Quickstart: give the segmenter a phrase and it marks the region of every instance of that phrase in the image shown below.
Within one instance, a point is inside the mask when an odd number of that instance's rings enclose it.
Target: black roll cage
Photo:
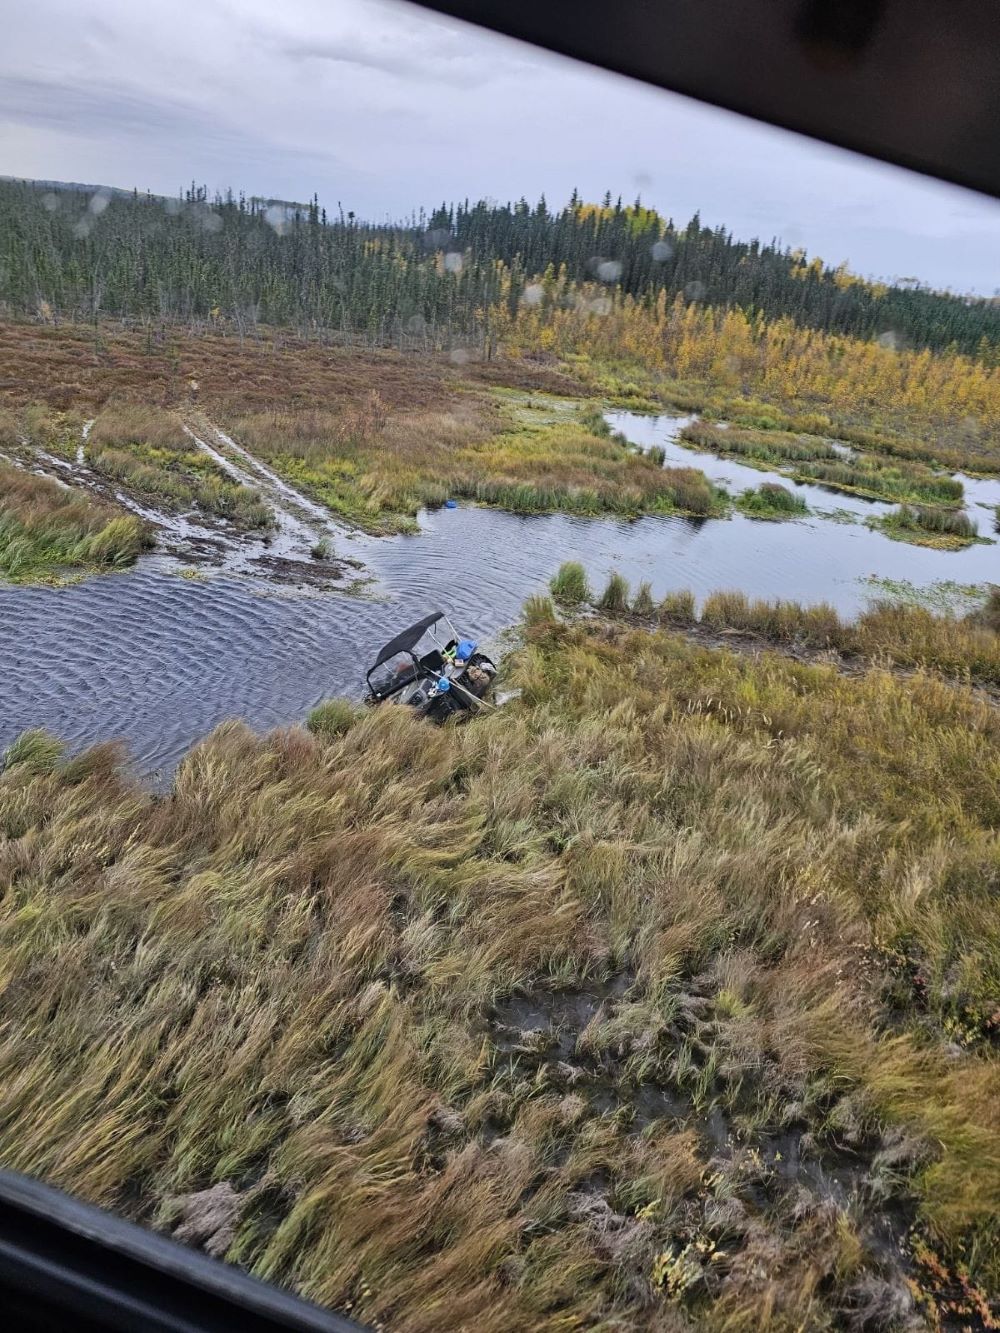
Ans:
[[[380,701],[392,696],[416,680],[423,678],[437,679],[445,665],[444,653],[458,643],[458,632],[445,613],[435,612],[412,625],[388,642],[381,650],[366,674],[366,681],[373,698]],[[395,680],[378,688],[372,682],[372,675],[391,658],[400,655],[409,656],[411,669],[399,671]],[[434,649],[418,658],[413,650],[425,634],[430,634],[436,645]],[[443,622],[447,629],[448,636],[442,643],[433,631]]]

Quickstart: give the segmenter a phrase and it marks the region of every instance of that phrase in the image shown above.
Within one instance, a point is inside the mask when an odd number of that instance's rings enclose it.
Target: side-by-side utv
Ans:
[[[386,703],[405,704],[434,721],[441,722],[452,715],[481,708],[495,677],[496,667],[491,659],[479,651],[475,642],[460,635],[443,612],[435,610],[394,637],[381,649],[367,675],[368,694],[366,702],[372,705]]]

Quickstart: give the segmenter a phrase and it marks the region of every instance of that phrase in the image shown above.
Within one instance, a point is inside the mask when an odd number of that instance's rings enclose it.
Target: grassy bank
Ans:
[[[375,392],[364,405],[346,414],[319,410],[261,413],[236,417],[229,423],[234,434],[248,448],[345,517],[375,530],[392,531],[412,527],[418,509],[458,497],[520,513],[566,512],[590,515],[608,514],[681,513],[703,516],[725,512],[725,497],[695,468],[664,469],[660,459],[635,452],[609,431],[599,412],[583,408],[579,400],[541,395],[486,394],[466,390],[438,409],[390,412]]]
[[[189,754],[163,798],[132,785],[108,746],[69,760],[37,733],[14,745],[0,780],[0,926],[4,975],[0,1037],[0,1160],[192,1240],[309,1295],[395,1329],[567,1330],[580,1327],[829,1329],[923,1321],[950,1302],[970,1321],[1000,1283],[1000,1077],[995,1056],[1000,946],[992,885],[997,859],[999,714],[965,689],[927,676],[849,675],[771,655],[744,657],[615,620],[562,625],[538,598],[509,671],[517,701],[463,728],[431,729],[401,710],[322,709],[313,736],[297,727],[262,738],[229,723]],[[213,1187],[225,1207],[199,1229],[190,1195]],[[585,595],[578,572],[562,574],[564,599]],[[660,613],[683,620],[691,601],[676,594]]]
[[[9,580],[20,582],[56,579],[62,574],[121,568],[133,563],[142,549],[152,543],[144,524],[133,515],[126,514],[79,491],[59,486],[56,482],[0,463],[0,573]]]

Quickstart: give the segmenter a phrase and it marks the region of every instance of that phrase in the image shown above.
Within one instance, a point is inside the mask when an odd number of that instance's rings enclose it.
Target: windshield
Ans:
[[[186,1247],[386,1333],[911,1332],[1000,1326],[1000,203],[412,6],[381,0],[34,0],[4,6],[0,64],[0,1168],[26,1173]],[[968,98],[1000,68],[988,41],[958,60],[963,23],[1000,24],[1000,5],[829,0],[588,4],[436,2],[526,23],[557,14],[564,44],[680,60],[697,17],[717,42],[690,59],[735,107],[784,83],[819,108],[855,116],[856,141],[921,124],[942,153],[973,140],[999,165],[1000,133]],[[943,15],[936,45],[903,20],[911,8]],[[0,1311],[9,1255],[0,1176]],[[757,37],[781,18],[783,41],[765,61]],[[880,59],[903,92],[872,98]]]

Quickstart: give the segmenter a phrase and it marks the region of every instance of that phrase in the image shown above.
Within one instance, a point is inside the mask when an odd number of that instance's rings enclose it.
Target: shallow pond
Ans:
[[[632,523],[555,515],[528,518],[470,506],[422,516],[423,531],[417,536],[355,542],[352,549],[378,577],[371,596],[296,593],[251,577],[224,573],[188,580],[161,557],[150,558],[129,574],[103,576],[64,588],[0,586],[0,748],[26,727],[44,725],[76,745],[114,737],[125,739],[142,773],[168,772],[187,748],[222,719],[238,715],[260,729],[300,719],[323,695],[361,692],[365,667],[381,643],[428,608],[446,608],[463,630],[485,640],[515,620],[526,596],[543,588],[562,560],[579,559],[597,584],[615,567],[633,583],[648,578],[656,594],[689,587],[700,597],[717,588],[740,588],[754,596],[830,601],[846,614],[862,608],[873,590],[863,581],[872,574],[922,585],[945,579],[967,584],[1000,580],[1000,546],[975,546],[960,552],[938,552],[891,541],[859,524],[844,524],[816,516],[793,522],[648,518]],[[735,491],[766,478],[764,473],[671,444],[684,419],[616,416],[613,423],[638,443],[670,446],[670,460],[702,468]],[[809,505],[870,513],[880,507],[807,487]]]

